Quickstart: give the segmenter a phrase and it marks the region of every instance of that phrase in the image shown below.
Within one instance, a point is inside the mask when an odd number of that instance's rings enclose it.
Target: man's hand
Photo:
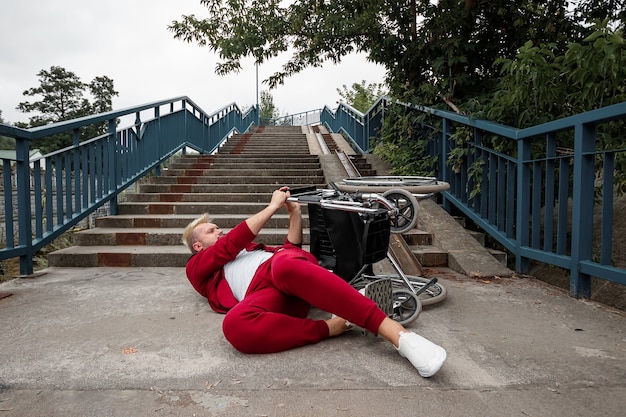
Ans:
[[[289,189],[290,188],[285,186],[273,192],[271,200],[268,206],[272,208],[277,211],[284,206],[290,196]]]
[[[258,213],[247,219],[246,222],[251,231],[256,235],[258,234],[268,220],[279,210],[285,205],[290,195],[289,188],[285,186],[273,192],[271,200],[267,207]]]

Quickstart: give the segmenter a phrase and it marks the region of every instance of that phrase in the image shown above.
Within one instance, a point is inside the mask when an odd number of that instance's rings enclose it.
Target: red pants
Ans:
[[[373,301],[364,296],[338,276],[319,266],[314,256],[304,250],[289,245],[275,253],[272,258],[260,266],[255,275],[244,299],[226,314],[223,323],[223,331],[226,338],[237,350],[246,353],[267,353],[278,352],[318,342],[329,337],[329,330],[324,320],[314,320],[307,317],[311,305],[327,312],[335,314],[375,334],[386,315]]]

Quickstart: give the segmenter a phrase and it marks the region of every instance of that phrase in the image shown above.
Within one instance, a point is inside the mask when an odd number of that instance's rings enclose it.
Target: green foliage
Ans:
[[[621,102],[626,100],[626,47],[622,29],[613,30],[609,29],[606,21],[593,26],[594,31],[580,42],[571,42],[562,52],[553,44],[543,44],[535,45],[531,42],[526,42],[514,59],[498,59],[495,64],[500,65],[502,75],[498,82],[498,86],[486,110],[479,117],[523,128],[590,110]]]
[[[41,100],[32,102],[26,101],[18,104],[17,109],[25,113],[37,113],[30,118],[28,124],[18,124],[19,127],[27,128],[41,126],[48,124],[108,111],[112,109],[112,98],[119,94],[114,89],[113,80],[105,76],[97,77],[88,84],[83,83],[77,75],[59,66],[53,66],[48,70],[41,70],[38,74],[40,85],[24,91],[23,96],[36,97]],[[53,136],[39,140],[34,146],[38,147],[45,154],[72,144],[72,136],[67,133]],[[91,138],[106,133],[108,127],[104,124],[86,127],[81,133],[81,138]],[[88,91],[93,98],[92,103],[84,96]]]
[[[0,150],[15,150],[16,146],[15,145],[15,140],[11,138],[0,136]]]
[[[611,29],[606,21],[591,26],[591,32],[578,42],[571,42],[563,47],[553,43],[535,45],[530,41],[525,43],[514,58],[500,58],[494,63],[500,68],[501,74],[491,95],[485,94],[467,101],[461,109],[474,117],[498,122],[507,125],[523,128],[621,102],[626,101],[626,46],[622,29]],[[622,149],[626,147],[626,141],[621,133],[626,126],[624,122],[613,122],[600,125],[597,136],[600,149]],[[450,150],[447,163],[452,167],[462,164],[467,154],[467,147],[462,145],[472,138],[467,128],[452,127],[452,136],[457,146]],[[515,142],[486,136],[481,138],[482,143],[493,147],[496,151],[514,156],[517,150]],[[626,188],[626,158],[621,151],[616,158],[616,167],[618,188]],[[384,136],[383,143],[389,142],[399,149],[404,149],[412,145],[398,146],[398,140],[410,142],[410,135],[405,133],[403,139],[398,139],[397,132],[392,132],[393,137]],[[571,134],[561,134],[557,137],[559,149],[569,149],[573,148],[573,138]],[[479,180],[481,171],[480,166],[468,167],[468,174]],[[545,151],[540,142],[533,146],[533,156],[542,155]],[[404,163],[404,156],[395,156],[393,152],[385,152],[390,156]],[[387,117],[386,123],[394,123]],[[472,194],[476,195],[477,190],[472,190]],[[387,135],[387,130],[383,130],[383,135]]]
[[[168,26],[175,38],[205,46],[218,54],[221,59],[215,70],[220,75],[241,70],[241,58],[253,57],[256,63],[262,63],[289,51],[291,56],[278,71],[264,81],[272,88],[282,83],[284,79],[309,67],[318,67],[327,62],[336,63],[352,52],[365,52],[371,61],[383,65],[387,71],[387,84],[393,97],[411,96],[410,102],[461,109],[469,101],[492,94],[500,78],[499,67],[493,63],[500,59],[514,59],[520,49],[529,41],[534,45],[553,45],[558,55],[572,39],[582,38],[590,33],[590,29],[580,17],[582,11],[614,20],[622,16],[607,9],[623,4],[624,0],[611,0],[608,6],[597,0],[582,0],[575,2],[579,7],[571,12],[570,0],[489,0],[440,0],[436,3],[429,0],[414,0],[407,2],[371,0],[303,0],[288,2],[273,0],[261,2],[250,0],[201,0],[209,14],[202,19],[190,14]]]
[[[546,122],[552,119],[553,115],[561,113],[566,94],[565,90],[560,86],[563,82],[562,69],[555,59],[554,45],[540,46],[535,46],[530,41],[521,47],[516,57],[512,59],[502,59],[496,60],[496,64],[501,66],[502,75],[489,105],[484,112],[485,116],[490,120],[517,127],[525,127]]]
[[[14,150],[15,148],[15,140],[11,138],[0,136],[0,150]],[[0,124],[4,124],[5,122],[3,118],[2,117],[2,112],[0,109]]]
[[[569,45],[568,50],[562,60],[562,64],[567,75],[567,85],[571,90],[568,95],[568,101],[569,113],[575,113],[595,108],[599,108],[626,100],[626,44],[623,34],[623,29],[612,30],[607,26],[608,21],[595,25],[595,31],[580,43],[573,43]]]
[[[434,175],[435,167],[438,158],[428,155],[427,148],[434,138],[429,136],[428,130],[422,128],[428,121],[426,116],[409,110],[401,106],[393,106],[388,109],[385,123],[382,129],[380,141],[373,146],[375,154],[390,162],[394,175]]]
[[[262,125],[273,119],[279,117],[279,111],[274,103],[272,94],[268,91],[264,90],[260,92],[259,115],[260,120]]]
[[[367,112],[371,107],[381,96],[385,96],[387,93],[383,83],[372,83],[366,84],[366,80],[362,80],[361,83],[353,83],[349,89],[346,85],[343,85],[341,89],[336,89],[342,99],[341,101],[345,101],[349,105],[363,113]]]
[[[23,96],[38,96],[43,97],[41,101],[31,102],[26,101],[19,104],[16,108],[25,113],[37,112],[38,114],[30,118],[31,126],[38,126],[46,124],[70,119],[82,114],[82,109],[85,104],[83,97],[83,92],[87,86],[72,72],[66,71],[64,68],[53,66],[50,71],[42,70],[37,74],[40,80],[40,86],[31,88],[23,92]]]

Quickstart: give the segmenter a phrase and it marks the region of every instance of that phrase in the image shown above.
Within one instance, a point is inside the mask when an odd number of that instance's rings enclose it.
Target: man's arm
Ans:
[[[299,203],[295,202],[287,202],[286,204],[289,214],[289,220],[290,220],[287,239],[289,242],[295,245],[301,245],[303,240],[302,237],[302,222],[301,207]]]

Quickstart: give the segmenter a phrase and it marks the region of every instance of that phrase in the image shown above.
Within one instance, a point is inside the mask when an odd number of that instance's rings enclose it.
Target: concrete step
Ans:
[[[281,134],[277,133],[262,133],[235,135],[228,139],[227,143],[261,143],[270,146],[274,143],[278,142],[299,143],[306,143],[306,135],[300,132],[299,134],[285,133]]]
[[[142,245],[136,246],[76,246],[56,251],[48,255],[48,266],[53,267],[184,267],[191,254],[187,248],[181,244],[177,246],[146,246]]]
[[[272,183],[264,184],[229,184],[224,183],[220,184],[142,184],[138,186],[141,193],[170,193],[174,194],[187,193],[208,193],[215,192],[221,194],[229,193],[233,194],[242,193],[265,193],[270,194],[277,188],[277,184]],[[285,184],[294,188],[301,186],[314,186],[317,188],[322,188],[326,185],[317,179],[318,183],[303,184],[298,182],[294,182]]]
[[[251,151],[271,153],[279,152],[285,154],[310,154],[309,146],[305,136],[303,141],[282,141],[274,140],[270,143],[265,141],[261,142],[250,141],[228,142],[220,147],[219,152],[221,154],[233,154],[250,153]]]
[[[308,143],[305,135],[295,138],[287,136],[266,135],[266,136],[257,138],[253,137],[236,139],[234,140],[229,140],[220,147],[221,150],[231,147],[237,147],[247,149],[253,146],[259,147],[274,148],[285,146],[288,148],[308,148]]]
[[[428,246],[433,244],[433,237],[432,233],[424,231],[417,229],[413,229],[401,234],[404,238],[408,245],[419,246]]]
[[[126,195],[125,202],[144,202],[148,203],[159,202],[222,202],[226,203],[235,202],[269,202],[270,197],[268,192],[262,193],[237,192],[225,193],[201,193],[199,192],[195,193],[191,192],[187,193],[173,193],[164,192],[160,193],[136,193]],[[272,192],[276,187],[267,187],[272,188]]]
[[[448,255],[447,251],[437,247],[430,245],[409,245],[412,252],[418,260],[420,264],[424,267],[444,267],[448,265]]]
[[[217,160],[214,162],[200,162],[202,163],[188,161],[180,162],[172,162],[168,163],[167,170],[190,170],[227,169],[235,169],[241,166],[244,166],[249,169],[265,169],[270,166],[276,166],[278,163],[284,170],[297,169],[306,170],[310,169],[315,170],[320,168],[319,162],[310,161],[312,162],[300,161],[292,162],[278,161],[272,162],[268,161],[248,160],[242,160],[230,159],[229,161]]]
[[[312,177],[307,175],[301,176],[286,176],[274,175],[272,176],[225,176],[221,177],[207,176],[181,176],[177,177],[169,176],[161,176],[153,177],[152,182],[155,184],[273,184],[278,185],[301,184],[314,184],[319,183],[319,176]]]
[[[202,162],[208,159],[217,159],[221,160],[236,159],[259,159],[263,157],[257,154],[249,154],[245,153],[239,154],[221,153],[221,147],[215,155],[201,155],[197,158],[198,162]],[[273,152],[269,152],[264,156],[273,159],[278,159],[283,158],[287,160],[308,160],[310,161],[318,159],[317,156],[309,153],[307,154],[296,153],[292,154],[285,152],[276,153],[275,148],[271,148]]]
[[[225,146],[220,149],[220,153],[229,153],[235,155],[244,151],[248,154],[252,154],[256,155],[263,154],[272,154],[276,155],[285,154],[301,154],[306,155],[310,153],[308,145],[305,147],[282,146],[278,145],[274,147],[260,146],[249,145],[245,147],[245,150],[234,147],[233,148]]]
[[[99,227],[95,229],[90,229],[75,233],[74,237],[75,245],[84,246],[180,246],[183,228],[111,228]],[[280,244],[285,241],[287,234],[288,221],[283,224],[275,224],[278,228],[265,227],[257,237],[256,241],[270,245]],[[307,231],[303,233],[303,243],[309,244],[309,233]],[[223,228],[225,234],[232,229],[229,228]]]
[[[145,246],[141,245],[133,246],[76,246],[56,251],[48,255],[48,267],[185,267],[188,260],[191,256],[190,252],[183,244],[173,246]],[[308,246],[304,244],[303,249],[308,250]]]
[[[165,216],[128,214],[121,214],[97,218],[95,222],[97,228],[174,228],[182,229],[202,214],[181,214]],[[232,228],[249,217],[247,214],[210,214],[210,221],[225,229]],[[288,222],[288,214],[277,214],[267,222],[267,227],[272,228],[278,228],[285,227]],[[303,216],[303,227],[309,227],[308,216]]]
[[[251,163],[264,163],[268,164],[283,163],[315,163],[319,164],[319,157],[310,154],[300,155],[269,153],[265,155],[253,154],[241,154],[237,155],[217,153],[219,154],[209,156],[207,155],[183,155],[172,159],[171,163],[227,163],[229,164],[242,163],[246,164]]]
[[[508,264],[508,256],[507,252],[491,248],[487,248],[488,252],[498,261],[504,266],[506,267]]]
[[[126,202],[118,205],[119,214],[131,214],[135,215],[140,214],[165,215],[176,214],[200,214],[204,213],[219,214],[253,214],[263,209],[267,204],[267,202],[233,202],[226,204],[219,202],[157,202],[153,203],[137,202]]]
[[[207,169],[172,169],[171,167],[166,170],[163,170],[162,175],[167,176],[185,177],[190,176],[208,176],[215,177],[244,176],[249,178],[287,176],[295,177],[312,176],[322,176],[323,172],[320,167],[305,169],[291,168],[291,169],[279,167],[275,165],[262,168],[251,168],[244,164],[240,166],[233,166],[229,168],[218,169],[214,167]]]
[[[260,149],[252,149],[244,151],[248,154],[253,155],[265,155],[269,153],[273,153],[274,155],[282,153],[282,149],[278,148],[269,150],[264,148],[263,149],[259,148]],[[306,153],[308,154],[310,152],[307,148],[307,150],[302,150],[303,154]]]

